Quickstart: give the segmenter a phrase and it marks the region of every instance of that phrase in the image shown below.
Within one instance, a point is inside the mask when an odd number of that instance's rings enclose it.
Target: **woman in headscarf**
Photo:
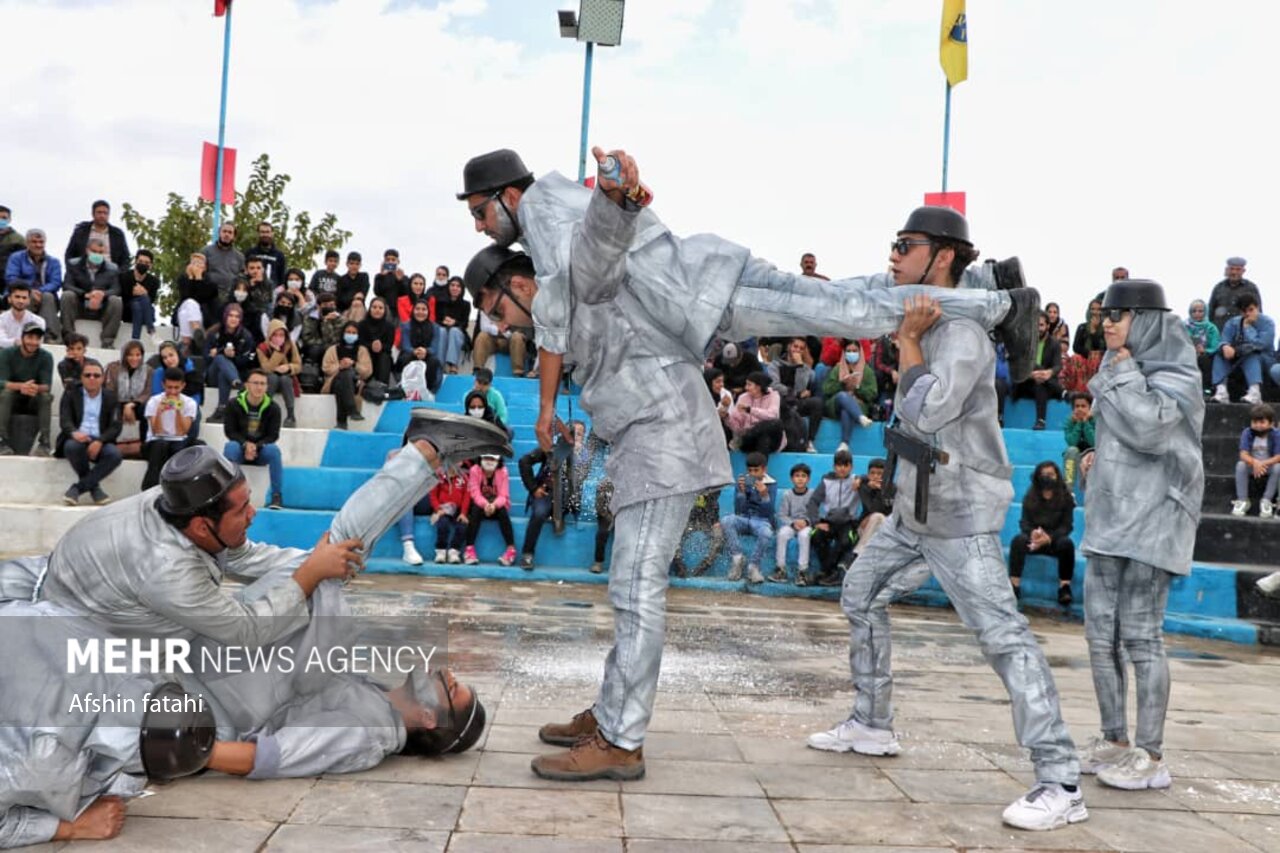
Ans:
[[[245,312],[239,303],[230,303],[224,308],[221,323],[209,329],[206,334],[206,383],[218,387],[218,403],[209,423],[221,423],[232,391],[238,391],[242,386],[243,380],[254,364],[256,343],[244,324]]]
[[[1205,392],[1209,394],[1212,390],[1212,366],[1214,357],[1221,345],[1219,328],[1206,318],[1206,304],[1204,300],[1196,299],[1190,304],[1188,318],[1184,325],[1195,349],[1197,364],[1201,373]]]
[[[138,340],[130,340],[122,346],[120,359],[109,364],[106,368],[104,386],[115,394],[121,410],[121,420],[124,425],[137,424],[140,431],[140,439],[146,442],[147,426],[144,410],[151,395],[152,369],[144,363],[144,347]]]
[[[1087,364],[1086,380],[1091,379],[1096,372],[1107,347],[1103,330],[1101,299],[1095,299],[1089,302],[1087,319],[1077,327],[1072,348],[1074,352],[1084,358]]]
[[[1019,534],[1014,537],[1010,546],[1009,569],[1015,595],[1021,597],[1020,586],[1021,577],[1028,553],[1051,556],[1057,560],[1059,583],[1057,601],[1064,606],[1070,605],[1072,601],[1071,583],[1074,575],[1075,547],[1070,535],[1073,529],[1075,502],[1065,485],[1062,473],[1053,461],[1043,461],[1034,469],[1031,485],[1023,498]]]
[[[841,441],[837,449],[848,449],[854,425],[870,426],[872,421],[869,415],[870,407],[876,402],[878,391],[874,369],[868,367],[860,341],[851,339],[846,345],[842,359],[827,375],[823,384],[823,395],[827,416],[840,421],[841,429]]]
[[[332,393],[336,398],[336,428],[344,430],[348,428],[348,420],[365,420],[360,411],[359,394],[365,382],[373,372],[372,362],[368,349],[359,343],[359,325],[353,321],[346,321],[342,329],[342,339],[326,351],[322,363],[322,371],[326,378],[322,387],[322,393]]]
[[[394,362],[395,343],[397,335],[397,326],[389,315],[387,303],[382,297],[375,297],[369,305],[367,316],[358,322],[359,341],[369,352],[373,368],[373,378],[385,383],[389,383]]]
[[[426,366],[426,379],[428,390],[434,395],[443,383],[443,373],[440,363],[432,351],[434,339],[439,330],[429,319],[429,304],[424,297],[414,304],[409,320],[401,325],[399,332],[400,351],[396,366],[397,371],[402,372],[407,366],[415,361],[422,361]]]
[[[1126,280],[1111,284],[1102,306],[1107,351],[1089,387],[1095,399],[1096,451],[1083,457],[1081,465],[1087,476],[1083,552],[1088,558],[1084,592],[1085,629],[1103,730],[1081,753],[1081,771],[1097,773],[1102,784],[1127,789],[1168,788],[1172,781],[1161,750],[1169,693],[1169,671],[1163,643],[1162,626],[1172,576],[1190,572],[1204,486],[1200,439],[1206,405],[1195,350],[1180,319],[1168,311],[1162,288],[1152,281]],[[1125,657],[1134,665],[1138,711],[1135,744],[1131,749],[1127,733]]]
[[[470,314],[470,303],[463,298],[464,286],[462,279],[456,276],[449,279],[444,295],[436,294],[429,298],[431,320],[437,325],[439,333],[436,356],[444,364],[446,373],[457,374],[462,354],[468,343],[465,330]]]
[[[291,337],[284,323],[278,319],[273,319],[269,323],[265,341],[257,347],[259,367],[268,373],[268,392],[273,398],[282,402],[286,411],[283,427],[296,428],[294,379],[301,371],[301,358],[297,345]]]
[[[427,299],[426,278],[420,273],[416,273],[410,276],[408,293],[400,296],[397,301],[397,312],[398,322],[402,324],[410,320],[414,304],[418,301]]]

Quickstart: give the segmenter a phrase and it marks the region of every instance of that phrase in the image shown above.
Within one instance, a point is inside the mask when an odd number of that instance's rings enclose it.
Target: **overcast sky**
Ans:
[[[1280,180],[1270,123],[1279,73],[1273,52],[1280,12],[1273,2],[969,0],[969,79],[954,90],[950,189],[967,191],[971,231],[985,258],[1020,254],[1029,277],[1074,325],[1115,264],[1162,282],[1179,312],[1221,278],[1227,255],[1242,254],[1266,298],[1280,264],[1275,225]],[[621,48],[597,48],[590,139],[632,152],[656,196],[655,209],[677,233],[716,232],[791,270],[804,250],[818,253],[819,270],[834,277],[884,269],[891,237],[925,192],[940,189],[944,81],[937,55],[941,0],[630,0]],[[573,0],[235,0],[227,143],[239,150],[242,181],[250,161],[262,151],[294,179],[286,199],[296,207],[336,213],[370,263],[394,245],[411,271],[446,263],[458,272],[484,243],[455,194],[466,158],[497,147],[514,147],[537,174],[555,169],[576,177],[584,49],[558,35],[555,11]],[[57,253],[94,198],[131,203],[154,217],[170,191],[197,194],[201,143],[216,138],[223,25],[205,0],[0,0],[5,46],[0,202],[13,208],[16,228],[44,227]]]

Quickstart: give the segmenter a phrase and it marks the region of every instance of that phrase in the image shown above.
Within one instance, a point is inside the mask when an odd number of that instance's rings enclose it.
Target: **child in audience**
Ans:
[[[87,337],[78,333],[71,333],[67,338],[65,349],[65,357],[59,361],[57,368],[64,390],[79,386],[81,373],[88,341]]]
[[[1012,585],[1016,596],[1020,597],[1020,580],[1028,553],[1045,554],[1057,558],[1059,582],[1058,600],[1064,607],[1072,603],[1071,583],[1074,571],[1075,547],[1070,537],[1073,527],[1075,504],[1055,463],[1051,461],[1043,461],[1037,466],[1033,473],[1031,486],[1023,498],[1019,533],[1011,542],[1009,564]]]
[[[705,534],[707,545],[703,558],[692,568],[692,575],[696,577],[705,574],[719,556],[724,544],[724,536],[720,523],[720,514],[719,510],[721,489],[717,488],[705,491],[698,494],[691,509],[686,527],[671,566],[671,572],[678,577],[686,577],[691,573],[684,559],[686,548],[694,534]]]
[[[815,530],[811,539],[811,549],[816,552],[820,562],[821,572],[816,581],[821,586],[836,586],[842,584],[841,560],[853,555],[855,519],[860,505],[859,489],[862,479],[852,476],[853,459],[848,449],[840,449],[833,456],[833,471],[827,473],[811,496],[807,506],[807,518]],[[804,571],[797,578],[797,585],[805,585]]]
[[[810,552],[810,538],[813,532],[807,517],[807,505],[810,497],[809,484],[811,469],[806,463],[798,463],[789,470],[793,488],[783,492],[777,513],[776,571],[769,577],[770,582],[784,583],[788,581],[787,558],[787,545],[793,538],[798,542],[797,584],[802,583],[801,579],[808,571]]]
[[[761,561],[773,537],[777,488],[776,482],[766,471],[767,458],[763,453],[753,452],[746,456],[747,473],[738,477],[734,498],[734,512],[721,518],[721,525],[731,556],[731,566],[727,579],[734,582],[742,578],[744,561],[746,563],[749,583],[758,584],[765,580],[760,568]],[[754,539],[753,549],[748,559],[739,537],[749,533]]]
[[[1064,481],[1069,492],[1073,492],[1081,456],[1095,447],[1096,426],[1092,410],[1092,396],[1087,392],[1080,392],[1070,396],[1072,411],[1063,426],[1066,448],[1063,455],[1064,465]]]
[[[468,488],[471,500],[464,558],[466,565],[474,565],[480,562],[475,546],[482,521],[491,520],[497,522],[507,548],[498,561],[502,566],[510,566],[515,562],[516,556],[513,527],[509,516],[510,502],[509,476],[500,456],[493,454],[485,454],[480,457],[478,465],[472,466],[468,479]]]
[[[858,490],[861,514],[858,520],[857,541],[854,550],[855,555],[859,555],[878,529],[892,512],[893,498],[885,492],[883,480],[887,460],[876,458],[871,460],[868,466],[866,477],[861,479]]]
[[[474,368],[473,375],[474,386],[472,390],[483,394],[487,403],[492,410],[498,422],[506,429],[509,422],[507,407],[503,395],[492,384],[494,375],[490,369],[482,367]]]
[[[1259,516],[1265,520],[1274,516],[1274,504],[1280,479],[1280,429],[1276,429],[1274,408],[1267,404],[1255,404],[1250,411],[1250,426],[1242,431],[1239,446],[1239,458],[1235,467],[1235,479],[1236,499],[1232,501],[1231,514],[1238,517],[1246,515],[1251,506],[1249,496],[1250,478],[1261,481],[1265,478],[1265,484],[1259,505]]]

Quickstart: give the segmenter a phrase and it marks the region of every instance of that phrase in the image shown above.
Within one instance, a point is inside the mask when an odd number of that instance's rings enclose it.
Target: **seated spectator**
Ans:
[[[1270,405],[1258,403],[1252,406],[1250,412],[1250,426],[1242,431],[1239,446],[1239,457],[1235,467],[1235,489],[1236,499],[1232,502],[1231,515],[1239,517],[1245,516],[1251,507],[1250,492],[1250,479],[1265,483],[1259,505],[1259,516],[1264,519],[1273,518],[1277,488],[1280,483],[1280,429],[1276,429],[1275,411]]]
[[[276,289],[276,295],[287,292],[292,298],[293,307],[297,314],[297,330],[290,324],[291,334],[296,344],[300,337],[302,318],[311,312],[315,306],[315,294],[307,289],[305,282],[305,276],[302,270],[297,268],[288,268],[284,285]]]
[[[593,561],[589,569],[591,573],[598,574],[603,572],[607,545],[614,526],[615,517],[613,513],[611,504],[614,488],[611,480],[605,478],[598,484],[595,500],[595,506],[597,526],[594,542]]]
[[[245,257],[235,245],[237,226],[230,221],[223,221],[220,225],[216,241],[204,247],[202,251],[206,261],[206,270],[204,276],[216,287],[218,311],[232,300],[232,291],[237,281],[244,276],[246,270]],[[206,325],[214,325],[217,321],[218,314],[206,317]]]
[[[400,258],[398,250],[393,248],[385,250],[383,264],[380,272],[375,275],[373,283],[373,296],[382,298],[389,310],[396,306],[399,298],[407,292],[408,285],[403,268],[400,263]]]
[[[1212,378],[1212,367],[1214,358],[1220,347],[1220,333],[1218,327],[1206,318],[1206,303],[1202,300],[1196,299],[1190,305],[1187,319],[1185,326],[1195,348],[1197,356],[1197,364],[1200,369],[1206,394],[1210,393],[1213,387]]]
[[[119,275],[118,291],[122,300],[122,320],[131,322],[131,339],[139,340],[144,326],[149,334],[155,335],[155,317],[154,304],[158,298],[159,288],[159,280],[152,272],[154,257],[151,251],[141,247],[135,255],[132,270],[122,270]]]
[[[827,416],[839,420],[841,427],[841,441],[837,448],[848,450],[854,424],[867,427],[873,423],[868,415],[871,407],[877,400],[878,393],[875,370],[867,366],[859,340],[850,340],[846,346],[841,362],[828,373],[823,385],[823,395]]]
[[[425,277],[420,273],[415,273],[409,278],[408,287],[408,292],[400,296],[395,303],[398,321],[402,324],[409,321],[412,315],[413,306],[419,301],[428,301]]]
[[[390,384],[392,368],[396,363],[396,342],[398,327],[389,313],[386,301],[381,297],[374,297],[364,318],[358,322],[360,344],[369,351],[373,370],[372,378],[384,383]]]
[[[782,492],[777,514],[776,570],[768,579],[772,582],[785,583],[789,580],[787,554],[787,544],[795,538],[798,546],[798,558],[796,574],[796,584],[803,585],[802,577],[809,571],[810,540],[813,530],[807,518],[807,507],[810,497],[809,482],[812,471],[806,463],[798,463],[790,469],[792,488]]]
[[[332,294],[336,297],[340,276],[336,271],[341,256],[338,251],[330,249],[325,252],[323,268],[314,271],[309,282],[309,289],[318,301],[321,294]]]
[[[16,346],[20,341],[25,327],[30,323],[38,325],[42,331],[42,337],[45,337],[46,323],[43,318],[29,310],[31,295],[31,287],[25,282],[19,281],[10,286],[8,294],[9,309],[0,314],[0,349]]]
[[[265,265],[260,257],[252,257],[246,260],[247,296],[240,306],[244,309],[243,325],[253,337],[255,344],[261,343],[265,333],[265,320],[270,318],[274,302],[274,284],[266,275]],[[236,292],[241,289],[237,281]]]
[[[94,201],[91,207],[92,220],[79,222],[75,227],[64,252],[64,257],[68,264],[73,260],[79,258],[92,251],[91,245],[96,241],[102,245],[108,260],[120,270],[128,267],[131,256],[124,232],[117,226],[110,223],[110,204],[104,200],[99,199]]]
[[[190,444],[189,433],[197,415],[197,406],[194,400],[183,393],[186,381],[181,368],[166,368],[163,377],[163,392],[151,397],[146,404],[145,413],[149,428],[149,435],[144,452],[148,463],[141,489],[146,490],[158,484],[161,470],[169,458]]]
[[[1096,373],[1107,348],[1103,332],[1102,313],[1102,301],[1100,297],[1089,301],[1087,320],[1078,326],[1074,337],[1072,349],[1075,353],[1085,359],[1087,365],[1086,374],[1086,384]]]
[[[824,337],[820,340],[818,352],[815,357],[814,372],[814,386],[810,388],[816,393],[820,393],[822,384],[829,371],[839,363],[842,358],[846,340],[836,337]]]
[[[478,392],[483,395],[485,402],[493,412],[494,418],[493,422],[500,426],[510,434],[508,410],[502,393],[493,386],[493,372],[487,368],[481,367],[473,369],[473,392]]]
[[[869,463],[866,476],[860,479],[858,488],[861,513],[858,519],[857,540],[854,550],[855,557],[860,555],[875,533],[892,512],[893,498],[885,492],[883,483],[886,461],[880,458],[874,458]]]
[[[1045,307],[1045,313],[1048,320],[1048,334],[1050,339],[1065,341],[1070,345],[1071,341],[1071,330],[1060,314],[1060,306],[1055,302],[1050,302]]]
[[[797,449],[803,447],[806,452],[816,452],[814,445],[824,414],[824,406],[820,395],[816,396],[809,390],[813,376],[811,358],[805,338],[795,337],[787,342],[785,354],[768,365],[767,371],[772,381],[771,387],[780,394],[784,416],[784,426],[787,422],[785,414],[792,410],[805,423],[804,440],[794,445]]]
[[[532,570],[535,566],[535,550],[543,527],[554,511],[554,492],[560,488],[562,502],[567,498],[565,476],[567,466],[555,461],[555,451],[544,451],[540,446],[521,457],[518,463],[519,474],[527,492],[526,509],[529,520],[521,550],[520,565],[524,570]],[[573,434],[558,417],[555,422],[560,432],[558,443],[573,444]]]
[[[271,285],[273,289],[285,282],[287,260],[283,252],[278,248],[274,236],[274,228],[269,222],[260,222],[257,227],[258,237],[258,242],[250,248],[246,256],[246,267],[251,260],[258,260],[262,265],[265,278]]]
[[[117,401],[113,393],[104,387],[105,368],[95,359],[86,359],[80,377],[81,384],[66,388],[60,402],[60,432],[56,442],[55,455],[67,459],[78,478],[63,495],[66,505],[77,506],[83,494],[89,494],[95,504],[104,505],[111,499],[100,483],[122,463],[122,456],[115,443],[121,431]]]
[[[59,260],[48,255],[45,250],[46,236],[44,230],[32,228],[26,232],[26,248],[10,253],[5,268],[4,281],[7,288],[18,282],[25,282],[30,289],[29,310],[38,315],[46,322],[45,343],[61,341],[60,292],[63,281],[63,269]]]
[[[1058,564],[1059,587],[1057,596],[1059,604],[1066,606],[1072,603],[1071,583],[1074,571],[1075,547],[1070,537],[1073,527],[1075,503],[1064,484],[1056,463],[1047,461],[1038,464],[1033,473],[1032,484],[1023,499],[1020,532],[1011,541],[1009,563],[1011,580],[1016,597],[1021,597],[1020,582],[1027,554],[1032,553],[1056,557]]]
[[[1066,448],[1063,455],[1064,465],[1064,481],[1069,491],[1074,491],[1077,473],[1080,469],[1081,459],[1086,452],[1094,449],[1096,438],[1096,425],[1092,410],[1092,396],[1087,392],[1079,392],[1072,395],[1070,399],[1072,410],[1063,427]]]
[[[1086,378],[1088,371],[1088,364],[1082,357],[1071,351],[1069,342],[1062,338],[1058,342],[1060,353],[1060,369],[1058,380],[1064,395],[1069,398],[1071,394],[1088,392],[1088,382]]]
[[[120,418],[122,426],[137,425],[140,440],[145,442],[147,437],[147,417],[145,410],[152,395],[152,368],[143,362],[145,355],[143,346],[139,341],[131,340],[122,345],[120,360],[109,363],[105,372],[105,387],[112,392],[121,408]]]
[[[12,417],[17,414],[36,415],[38,422],[38,433],[31,451],[31,456],[45,458],[51,456],[50,442],[53,362],[51,354],[42,348],[43,327],[31,319],[24,328],[19,343],[0,351],[0,456],[14,455],[15,451],[9,441],[12,425]]]
[[[473,389],[464,397],[464,412],[470,416],[480,418],[501,427],[506,428],[498,419],[494,411],[487,401],[484,392]]]
[[[425,364],[427,388],[433,396],[443,384],[443,369],[433,352],[434,340],[439,331],[429,318],[429,305],[425,299],[420,299],[413,307],[410,320],[402,325],[399,330],[399,357],[395,363],[396,371],[402,373],[407,366],[416,361]]]
[[[90,239],[87,253],[68,262],[61,298],[61,317],[64,337],[76,331],[75,327],[78,317],[102,321],[101,344],[102,348],[112,348],[120,326],[122,315],[122,302],[119,292],[119,267],[106,258],[104,242],[95,237]]]
[[[342,312],[343,320],[358,323],[364,319],[367,313],[366,304],[366,293],[358,291],[352,295],[352,301],[346,310]]]
[[[738,476],[734,497],[734,512],[721,518],[720,522],[731,557],[731,564],[727,579],[734,582],[742,579],[744,562],[746,563],[748,582],[752,584],[763,583],[765,579],[761,571],[760,564],[773,540],[776,513],[777,483],[766,471],[767,457],[761,452],[748,452],[746,460],[747,474]],[[751,555],[746,555],[740,540],[740,535],[752,535],[754,543]],[[748,385],[753,384],[753,380],[748,380]]]
[[[729,412],[727,422],[734,435],[734,442],[731,446],[746,453],[758,452],[767,455],[778,451],[786,447],[786,438],[780,418],[780,398],[777,392],[772,390],[770,377],[762,371],[754,371],[746,381],[746,389]]]
[[[696,577],[705,574],[716,561],[724,545],[724,537],[720,522],[720,488],[700,492],[695,498],[688,521],[670,568],[670,572],[681,579],[691,574]],[[685,560],[687,547],[694,541],[693,537],[700,534],[706,538],[706,546],[698,563],[690,569]]]
[[[361,271],[362,257],[358,251],[350,251],[347,256],[346,263],[347,272],[338,279],[335,292],[338,310],[345,313],[350,310],[355,299],[356,294],[360,294],[360,301],[362,305],[367,298],[370,286],[367,274]],[[362,319],[362,314],[357,320]]]
[[[24,237],[12,227],[12,211],[7,207],[0,204],[0,264],[5,264],[12,255],[25,247]]]
[[[510,498],[508,472],[497,454],[485,454],[480,457],[478,464],[471,467],[468,477],[468,488],[471,500],[468,518],[464,564],[473,565],[480,563],[475,547],[481,524],[487,519],[497,523],[507,547],[498,561],[503,566],[511,566],[515,560],[514,534],[509,514]]]
[[[449,278],[444,296],[434,295],[429,298],[430,316],[441,332],[437,337],[438,344],[436,355],[444,365],[445,372],[449,374],[457,374],[462,360],[462,353],[469,344],[465,331],[470,315],[470,304],[464,297],[464,284],[461,277]]]
[[[217,407],[208,422],[221,423],[227,404],[233,392],[238,393],[248,372],[254,365],[256,357],[256,345],[252,336],[243,324],[245,315],[242,306],[233,302],[223,309],[222,322],[206,331],[206,384],[218,388]]]
[[[723,346],[719,354],[713,361],[713,366],[723,371],[725,388],[737,399],[745,390],[746,382],[750,374],[759,371],[761,367],[757,358],[746,350],[746,343],[727,342]]]
[[[414,516],[428,515],[435,532],[435,547],[434,562],[439,565],[461,563],[469,521],[470,499],[468,475],[465,471],[453,471],[446,474],[429,493],[397,522],[402,543],[402,561],[410,565],[421,565],[424,561],[414,545]]]
[[[190,254],[188,264],[176,284],[178,304],[174,318],[174,323],[187,352],[203,352],[203,330],[216,324],[219,320],[218,289],[214,281],[206,276],[207,260],[202,252]]]
[[[267,339],[257,347],[257,361],[260,368],[265,371],[268,378],[268,394],[282,405],[287,412],[282,425],[287,428],[296,427],[294,378],[300,373],[302,363],[299,351],[284,325],[279,319],[272,319],[267,329]]]
[[[178,368],[183,372],[185,381],[183,393],[197,402],[197,410],[195,420],[188,433],[188,439],[193,442],[198,438],[202,414],[200,407],[203,403],[204,387],[202,378],[196,369],[193,359],[182,354],[177,344],[171,341],[164,341],[159,346],[155,364],[152,369],[151,390],[152,397],[163,392],[164,372],[169,368]],[[142,423],[146,424],[144,416]]]
[[[997,395],[997,410],[999,427],[1004,428],[1004,419],[1005,407],[1011,388],[1007,351],[1003,343],[996,343],[995,348],[995,354],[996,360],[994,374],[994,382]]]
[[[362,421],[360,394],[365,383],[372,374],[372,363],[368,350],[359,343],[359,325],[352,321],[347,321],[343,324],[341,341],[326,350],[322,364],[322,371],[325,377],[321,393],[332,394],[336,397],[336,425],[338,429],[348,429],[348,419]]]
[[[1238,369],[1243,374],[1247,389],[1241,401],[1251,404],[1261,403],[1261,384],[1264,374],[1272,373],[1272,381],[1280,385],[1280,371],[1275,371],[1275,325],[1271,318],[1261,313],[1258,300],[1251,294],[1246,293],[1237,298],[1241,313],[1230,318],[1222,330],[1221,343],[1213,364],[1212,382],[1216,389],[1212,399],[1220,404],[1230,402],[1227,386],[1227,378]]]
[[[330,292],[322,291],[317,296],[317,305],[313,315],[304,320],[302,336],[302,353],[304,362],[317,365],[321,363],[325,352],[341,340],[344,321],[336,306],[336,297]]]
[[[256,465],[268,465],[271,497],[267,508],[282,509],[283,473],[283,460],[278,444],[281,426],[281,412],[268,393],[268,373],[258,367],[250,371],[245,381],[245,387],[228,407],[224,424],[224,432],[227,440],[223,452],[227,459],[237,464]]]
[[[448,281],[450,277],[450,271],[448,267],[444,265],[440,265],[435,268],[433,283],[425,293],[429,303],[433,297],[443,297],[446,293]]]
[[[302,312],[296,307],[300,301],[295,291],[282,288],[274,295],[274,303],[270,316],[265,315],[261,318],[260,343],[266,342],[271,324],[276,321],[281,323],[291,341],[295,343],[300,340],[302,328]]]
[[[1226,322],[1244,312],[1244,307],[1240,300],[1245,295],[1251,295],[1261,308],[1261,292],[1256,284],[1244,277],[1247,261],[1244,257],[1234,256],[1227,259],[1223,278],[1212,289],[1208,305],[1208,317],[1220,330],[1224,330]]]
[[[724,376],[723,371],[715,367],[709,367],[704,370],[704,379],[711,395],[716,404],[721,427],[725,436],[726,446],[733,440],[733,434],[728,423],[728,416],[733,404],[733,398],[729,391],[724,387]]]
[[[836,451],[833,457],[833,470],[825,475],[810,499],[806,511],[810,525],[815,531],[811,538],[811,549],[817,554],[820,564],[820,573],[816,580],[817,585],[836,586],[843,582],[842,561],[854,556],[856,518],[859,510],[861,479],[852,476],[853,459],[847,448]],[[803,582],[798,575],[797,585],[804,585],[809,582],[807,577]]]
[[[1046,429],[1047,404],[1050,399],[1061,399],[1062,389],[1057,379],[1061,369],[1060,360],[1061,353],[1059,345],[1048,334],[1048,316],[1042,312],[1038,322],[1039,334],[1036,357],[1030,377],[1023,382],[1012,385],[1012,399],[1034,398],[1036,419],[1033,430],[1042,430]]]
[[[80,384],[81,372],[83,367],[88,340],[84,335],[74,334],[69,336],[65,345],[65,356],[57,363],[57,369],[64,391]]]
[[[498,352],[510,354],[513,375],[519,377],[524,375],[527,363],[528,347],[530,342],[523,331],[508,328],[502,329],[491,321],[484,312],[477,311],[477,330],[473,337],[474,342],[472,353],[474,367],[488,367],[488,359]]]
[[[899,355],[896,332],[877,339],[873,344],[871,361],[875,371],[875,378],[877,385],[877,398],[871,414],[874,420],[888,421],[891,417],[899,379],[898,365]]]

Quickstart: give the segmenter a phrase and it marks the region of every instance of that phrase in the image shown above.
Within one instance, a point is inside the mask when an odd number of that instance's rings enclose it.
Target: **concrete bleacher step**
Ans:
[[[64,493],[78,479],[65,459],[43,459],[28,457],[2,457],[0,461],[0,503],[46,507],[62,506]],[[139,493],[147,465],[145,460],[125,459],[115,471],[102,482],[102,487],[114,501]],[[269,499],[269,477],[266,467],[250,465],[243,467],[253,492],[253,503],[263,507]],[[92,506],[88,495],[81,498],[84,506]]]
[[[1203,513],[1197,531],[1194,558],[1199,561],[1214,563],[1237,563],[1280,562],[1280,519],[1262,519],[1255,516],[1235,517],[1228,514]]]

